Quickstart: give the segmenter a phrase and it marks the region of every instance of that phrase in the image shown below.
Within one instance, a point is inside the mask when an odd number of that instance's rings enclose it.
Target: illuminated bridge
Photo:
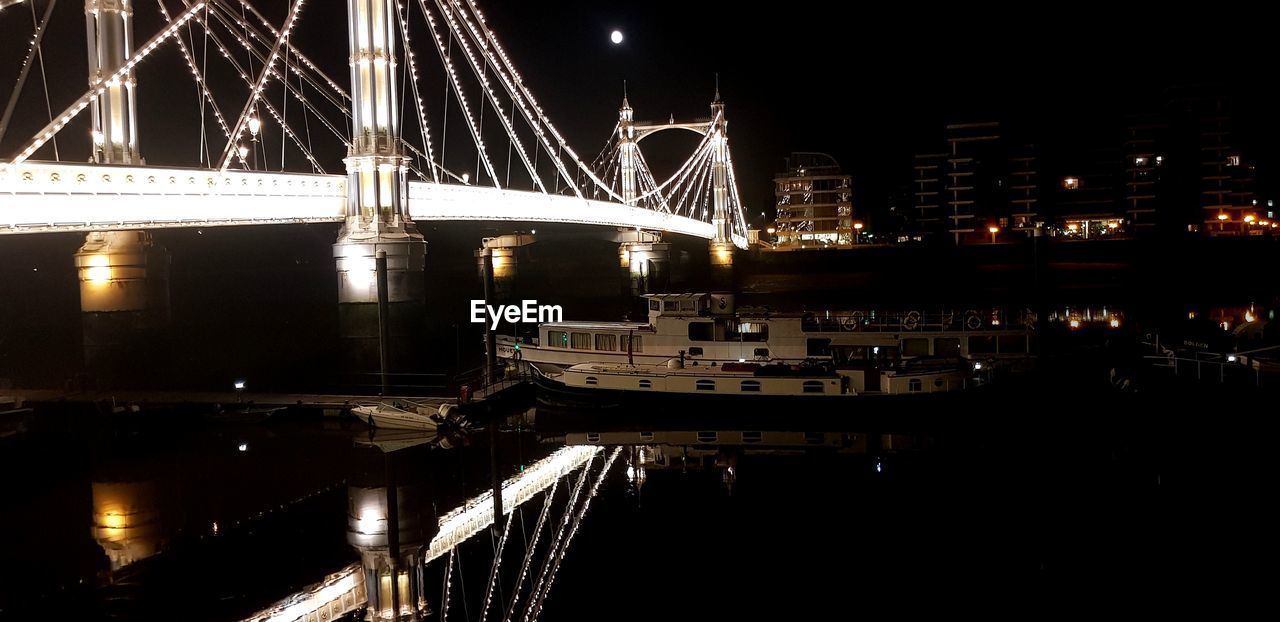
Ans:
[[[30,43],[0,119],[0,144],[20,145],[14,153],[0,153],[0,234],[88,232],[88,240],[76,258],[83,282],[121,284],[153,278],[155,249],[148,230],[175,227],[331,222],[343,225],[334,246],[340,303],[374,303],[374,254],[387,253],[391,303],[419,299],[426,244],[415,221],[488,221],[572,223],[635,231],[636,241],[653,243],[665,232],[709,239],[713,260],[746,245],[746,224],[735,181],[723,104],[716,92],[708,118],[692,123],[636,123],[624,95],[618,123],[599,157],[589,162],[579,157],[544,111],[474,0],[346,0],[350,80],[344,87],[293,43],[302,29],[329,26],[334,20],[306,21],[308,2],[289,0],[282,19],[272,21],[250,0],[84,0],[89,76],[68,75],[43,59],[57,0],[0,1],[0,25],[8,37],[30,31]],[[190,129],[198,159],[168,163],[144,158],[137,136],[150,130],[136,103],[149,92],[174,91],[175,76],[153,75],[147,61],[166,54],[187,67],[181,88],[190,88],[200,124]],[[662,129],[692,130],[703,137],[687,160],[666,180],[655,179],[638,147],[642,138]],[[159,12],[163,26],[139,44],[134,36],[134,13],[145,8]],[[51,99],[49,84],[87,78],[87,89],[73,101]],[[42,118],[14,120],[15,110],[32,110],[38,100]],[[5,134],[42,124],[42,128],[19,142]],[[343,171],[334,174],[324,168],[341,150]],[[114,308],[133,303],[116,301],[97,305]]]
[[[456,559],[459,545],[494,526],[495,506],[491,491],[473,498],[439,519],[436,533],[425,546],[403,545],[393,567],[387,535],[389,511],[379,502],[386,492],[371,498],[352,499],[349,540],[361,551],[362,561],[330,575],[322,581],[250,617],[245,622],[314,622],[332,620],[367,607],[366,619],[419,619],[437,606],[440,620],[447,620],[454,601],[460,599],[452,585],[461,565]],[[562,448],[501,484],[502,528],[495,533],[494,555],[480,606],[480,620],[532,622],[537,619],[552,588],[560,566],[595,495],[622,449],[614,448],[606,455],[602,447],[579,446]],[[541,495],[542,506],[524,551],[508,545],[513,515],[522,505]],[[423,575],[432,562],[443,564],[444,584],[438,602],[427,604]],[[515,583],[504,590],[499,578],[505,564],[516,564]],[[553,519],[552,505],[563,505]]]

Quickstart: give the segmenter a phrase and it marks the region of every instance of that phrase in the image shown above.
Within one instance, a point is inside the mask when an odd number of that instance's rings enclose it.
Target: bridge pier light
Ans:
[[[651,232],[637,231],[634,240],[620,242],[619,248],[619,260],[625,284],[625,292],[629,295],[640,295],[650,293],[665,293],[670,284],[670,243],[662,242],[660,236]]]
[[[154,243],[149,234],[141,231],[92,232],[74,257],[78,273],[81,306],[83,350],[86,370],[93,377],[111,384],[126,381],[125,372],[137,379],[139,372],[162,369],[168,354],[165,344],[170,320],[169,289],[169,254],[164,248]]]
[[[359,551],[364,575],[368,605],[365,619],[370,621],[391,620],[421,620],[429,613],[423,583],[423,573],[419,571],[422,548],[434,534],[434,524],[423,520],[435,518],[427,499],[417,487],[394,486],[397,521],[393,524],[388,520],[389,487],[350,486],[348,490],[349,509],[347,542]],[[398,526],[396,558],[393,565],[390,526]],[[393,614],[392,605],[393,568],[399,611]]]
[[[520,257],[523,253],[522,249],[536,241],[536,236],[528,233],[514,233],[483,239],[481,248],[474,251],[479,277],[484,280],[484,258],[486,254],[492,258],[493,274],[495,290],[495,302],[509,302],[516,287]]]
[[[421,344],[426,328],[425,280],[424,276],[426,245],[421,235],[414,231],[395,236],[385,234],[365,236],[344,229],[333,249],[338,277],[339,332],[344,360],[348,369],[358,372],[370,372],[380,366],[379,337],[379,318],[376,261],[376,253],[385,250],[387,266],[388,326],[388,359],[390,371],[411,369],[420,358]]]
[[[711,241],[709,245],[711,279],[712,289],[719,291],[734,291],[734,271],[733,267],[736,248],[733,243]]]

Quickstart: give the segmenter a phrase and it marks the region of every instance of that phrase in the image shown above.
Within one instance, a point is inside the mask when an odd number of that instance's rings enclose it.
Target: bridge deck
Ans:
[[[324,222],[343,222],[346,211],[346,176],[235,171],[36,162],[0,165],[0,234]],[[711,223],[633,206],[561,195],[461,185],[409,182],[408,212],[414,221],[472,221],[555,222],[655,230],[710,239],[716,234]]]

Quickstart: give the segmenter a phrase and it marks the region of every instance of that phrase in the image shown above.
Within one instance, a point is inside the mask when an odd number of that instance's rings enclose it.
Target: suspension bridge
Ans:
[[[85,0],[88,87],[74,102],[49,101],[47,81],[74,79],[44,65],[43,48],[57,1],[12,0],[0,3],[0,24],[8,34],[31,28],[30,45],[0,122],[0,142],[14,126],[12,115],[23,97],[40,98],[32,74],[44,81],[46,124],[11,154],[0,153],[0,234],[70,231],[144,231],[152,228],[314,222],[343,222],[339,245],[385,244],[413,260],[417,221],[481,220],[577,223],[682,234],[744,246],[746,226],[734,179],[723,107],[717,92],[710,118],[694,123],[636,124],[625,98],[619,121],[600,157],[589,163],[580,158],[549,118],[473,0],[347,0],[350,82],[345,89],[291,42],[305,25],[306,0],[291,0],[282,23],[273,23],[249,0],[156,1],[165,26],[140,44],[135,43],[132,14],[143,7],[135,0]],[[198,98],[199,127],[192,128],[199,162],[159,163],[139,152],[138,135],[147,131],[147,119],[138,117],[136,100],[172,77],[149,75],[147,61],[161,54],[179,55]],[[693,130],[704,138],[670,178],[658,183],[638,149],[641,138],[665,128]],[[344,175],[328,172],[336,150],[345,150]],[[429,117],[428,102],[442,102]]]

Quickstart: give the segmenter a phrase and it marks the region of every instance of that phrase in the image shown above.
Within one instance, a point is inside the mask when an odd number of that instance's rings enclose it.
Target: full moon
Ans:
[[[622,32],[618,30],[613,30],[610,36],[612,43],[617,44],[621,44],[624,38]]]

